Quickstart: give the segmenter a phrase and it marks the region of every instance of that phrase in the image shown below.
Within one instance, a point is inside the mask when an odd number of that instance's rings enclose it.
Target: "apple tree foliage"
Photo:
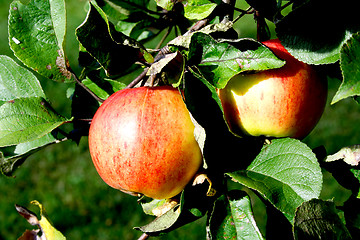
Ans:
[[[265,0],[92,0],[85,3],[88,10],[86,18],[75,32],[80,47],[71,51],[79,51],[78,66],[70,66],[65,49],[66,23],[66,5],[64,0],[14,0],[9,7],[8,29],[10,46],[19,63],[6,56],[0,56],[0,169],[4,176],[11,176],[29,155],[47,146],[66,141],[77,141],[88,133],[89,123],[98,106],[111,94],[118,90],[148,84],[167,84],[183,90],[187,106],[198,125],[196,136],[204,154],[204,170],[194,183],[187,186],[176,201],[144,199],[139,200],[145,213],[156,216],[152,222],[136,228],[148,237],[163,234],[201,218],[207,218],[206,233],[209,239],[278,239],[282,237],[289,239],[357,239],[360,235],[360,172],[358,164],[360,160],[359,146],[344,146],[336,154],[327,156],[326,149],[322,148],[311,149],[299,140],[288,138],[270,140],[259,137],[237,137],[229,131],[223,117],[222,108],[215,90],[224,87],[231,77],[244,71],[260,71],[280,67],[285,63],[259,42],[276,36],[294,57],[315,67],[330,77],[340,79],[342,83],[333,98],[332,104],[349,97],[359,101],[360,89],[360,22],[357,17],[357,1],[345,0],[340,2],[320,0]],[[77,86],[66,93],[72,100],[72,116],[68,119],[53,109],[39,82],[47,79],[63,83],[74,82]],[[336,206],[333,201],[319,198],[323,185],[322,167],[331,172],[341,185],[351,190],[352,194],[342,207]],[[252,196],[258,196],[267,207],[267,224],[266,233],[260,231],[252,207]],[[243,38],[237,31],[245,15],[252,15],[257,29],[257,39]],[[55,230],[49,223],[43,223],[35,218],[35,222],[50,239],[63,239],[62,234],[50,235]],[[32,214],[26,209],[17,205],[17,210],[29,220]],[[239,2],[245,3],[249,8],[239,9]],[[269,24],[275,25],[275,32],[270,31]],[[75,73],[74,68],[81,68],[80,73]]]

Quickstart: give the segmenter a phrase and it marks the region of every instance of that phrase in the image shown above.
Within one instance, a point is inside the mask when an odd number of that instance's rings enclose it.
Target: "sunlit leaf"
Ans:
[[[184,6],[185,17],[191,20],[199,20],[203,19],[207,17],[213,12],[217,5],[217,4],[209,0],[187,0],[183,2]]]
[[[0,148],[0,153],[3,157],[0,157],[0,172],[5,175],[11,176],[17,168],[17,167],[23,163],[27,157],[45,147],[49,145],[61,142],[63,140],[59,140],[50,133],[49,134],[34,140],[16,145],[7,147]]]
[[[5,56],[0,56],[0,101],[9,101],[17,98],[36,97],[46,97],[39,82],[35,75],[28,70],[20,66],[13,60],[9,57]]]
[[[343,81],[335,95],[332,100],[332,104],[337,102],[348,97],[360,96],[360,70],[358,66],[360,65],[360,34],[354,34],[351,39],[347,41],[342,48],[340,54],[340,64],[343,76]]]
[[[9,31],[10,47],[14,52],[15,56],[25,64],[45,77],[58,81],[71,81],[72,75],[67,66],[67,60],[63,48],[66,30],[66,17],[65,4],[64,0],[31,0],[28,4],[24,4],[19,1],[14,1],[10,6],[9,25]]]
[[[338,160],[342,160],[348,164],[353,166],[357,166],[359,164],[360,160],[360,145],[354,145],[352,146],[343,148],[336,153],[328,156],[327,157],[325,160],[326,162],[330,162]]]
[[[279,139],[274,141],[269,145],[265,145],[260,153],[247,169],[234,172],[228,174],[233,180],[259,192],[263,197],[269,201],[286,216],[289,221],[292,222],[296,208],[304,202],[314,198],[318,198],[322,188],[322,176],[321,169],[317,161],[315,154],[303,143],[294,139]]]
[[[41,233],[43,235],[39,236],[38,233],[39,233],[38,229],[29,232],[29,230],[25,232],[21,238],[19,239],[28,240],[32,238],[26,238],[32,236],[36,237],[35,239],[57,240],[64,240],[66,239],[64,235],[62,233],[52,226],[48,219],[42,204],[35,200],[31,202],[31,203],[38,206],[40,210],[40,219],[36,216],[37,215],[24,207],[17,205],[15,206],[18,213],[22,216],[32,225],[40,227]]]
[[[30,98],[21,98],[8,101],[3,103],[0,107],[0,147],[15,145],[37,139],[47,134],[65,122],[65,118],[57,114],[43,98],[39,97],[34,97]]]
[[[234,76],[244,71],[257,70],[265,70],[274,68],[278,68],[284,65],[284,62],[276,57],[268,48],[256,41],[251,39],[240,39],[236,41],[228,42],[218,42],[208,35],[201,33],[197,33],[192,36],[190,45],[189,60],[190,64],[195,64],[203,76],[217,88],[224,88],[229,80]]]

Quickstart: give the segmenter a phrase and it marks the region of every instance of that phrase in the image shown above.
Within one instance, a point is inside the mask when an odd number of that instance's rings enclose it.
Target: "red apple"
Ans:
[[[164,86],[162,87],[143,87],[120,90],[109,97],[100,107],[95,114],[90,127],[89,136],[89,149],[94,164],[101,178],[110,186],[128,193],[140,193],[152,198],[161,199],[173,197],[182,191],[187,183],[191,180],[202,164],[202,154],[194,135],[194,125],[185,104],[179,91],[171,87]]]
[[[247,135],[258,136],[262,135],[270,137],[291,137],[301,139],[308,135],[318,122],[323,112],[326,103],[327,95],[327,82],[325,78],[320,77],[314,69],[309,65],[297,60],[287,52],[278,39],[263,42],[279,57],[287,62],[282,68],[268,70],[255,73],[246,73],[237,75],[230,80],[224,89],[219,90],[219,94],[224,111],[225,118],[231,130],[240,135]]]

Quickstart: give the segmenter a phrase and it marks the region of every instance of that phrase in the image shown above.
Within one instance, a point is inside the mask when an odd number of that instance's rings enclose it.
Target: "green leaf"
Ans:
[[[18,65],[15,61],[10,58],[6,56],[0,56],[0,101],[9,101],[17,98],[36,97],[41,97],[46,98],[39,81],[34,75],[28,70]]]
[[[309,64],[326,64],[333,63],[339,60],[340,56],[340,50],[342,46],[351,35],[351,34],[360,31],[360,24],[357,18],[357,2],[352,0],[345,0],[340,2],[323,0],[318,0],[314,1],[308,1],[288,14],[283,20],[276,24],[276,32],[278,37],[287,50],[296,58]],[[339,11],[343,6],[348,11]]]
[[[211,237],[210,239],[246,239],[257,240],[264,239],[256,224],[253,213],[250,200],[246,193],[238,191],[232,191],[228,193],[230,199],[227,199],[224,195],[217,199],[214,205],[214,208],[209,219],[209,226]]]
[[[27,157],[39,150],[49,145],[61,142],[61,140],[56,139],[50,132],[49,134],[29,142],[21,143],[17,145],[8,147],[0,148],[0,155],[3,155],[0,158],[0,172],[7,176],[11,176],[19,165],[23,163]]]
[[[91,2],[89,11],[86,20],[76,30],[76,35],[80,43],[86,50],[89,53],[96,59],[106,72],[109,75],[116,75],[121,73],[129,68],[137,61],[141,61],[143,58],[143,53],[147,55],[147,52],[141,44],[121,33],[116,31],[112,23],[109,22],[105,14],[95,3]]]
[[[192,20],[199,20],[203,19],[207,17],[213,12],[217,5],[217,4],[209,0],[188,0],[184,1],[184,15],[187,19]]]
[[[66,17],[65,4],[64,0],[32,0],[27,4],[23,4],[19,1],[14,1],[10,6],[9,23],[8,21],[10,46],[16,57],[26,65],[47,78],[63,82],[72,80],[72,74],[67,68],[67,60],[63,50],[66,28]]]
[[[0,147],[15,145],[37,139],[47,134],[65,122],[67,120],[56,113],[46,101],[41,97],[32,97],[30,98],[21,98],[4,102],[0,107]]]
[[[83,84],[87,87],[95,94],[100,98],[102,99],[106,99],[113,93],[122,89],[126,87],[126,84],[114,80],[108,79],[101,81],[100,80],[96,82],[87,77],[87,78],[82,81]]]
[[[241,170],[227,174],[234,179],[233,180],[259,192],[263,197],[271,203],[285,215],[290,222],[292,222],[296,208],[304,202],[314,198],[318,198],[322,188],[322,176],[321,169],[317,161],[315,154],[302,142],[294,139],[286,138],[288,139],[279,139],[273,140],[271,144],[265,145],[259,154],[246,170]]]
[[[160,7],[168,11],[172,10],[173,7],[177,1],[175,0],[155,0],[155,1],[159,7]]]
[[[305,202],[297,209],[294,222],[294,235],[296,240],[321,239],[352,239],[350,234],[342,222],[339,216],[336,211],[334,203],[329,201],[325,201],[317,199],[312,199],[311,201]]]
[[[352,38],[347,41],[343,46],[340,53],[340,64],[343,76],[343,81],[335,95],[332,100],[331,105],[339,101],[348,97],[359,96],[360,94],[360,70],[358,66],[360,65],[360,34],[358,33],[352,36]]]
[[[274,68],[278,68],[284,65],[284,61],[277,58],[268,48],[256,41],[251,39],[239,39],[238,41],[230,42],[218,42],[208,35],[201,33],[197,33],[192,36],[189,55],[189,64],[197,65],[197,67],[203,76],[217,88],[224,88],[229,80],[234,76],[244,71],[257,70],[265,70]]]

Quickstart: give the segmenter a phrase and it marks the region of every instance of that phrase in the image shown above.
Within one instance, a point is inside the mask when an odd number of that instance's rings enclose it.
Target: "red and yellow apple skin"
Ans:
[[[95,114],[89,130],[89,149],[94,165],[102,179],[112,187],[131,194],[140,193],[152,198],[159,199],[170,198],[180,193],[197,172],[202,163],[202,154],[194,135],[194,125],[181,95],[178,90],[168,86],[161,87],[143,87],[120,90],[109,97],[99,108]]]
[[[318,122],[324,110],[327,97],[327,80],[319,76],[311,66],[299,61],[292,57],[282,45],[278,39],[263,42],[279,57],[287,62],[282,68],[268,70],[251,74],[247,73],[237,75],[230,80],[224,89],[219,90],[219,96],[221,100],[224,112],[224,115],[230,129],[235,133],[241,135],[276,137],[291,137],[301,139],[308,135]]]

